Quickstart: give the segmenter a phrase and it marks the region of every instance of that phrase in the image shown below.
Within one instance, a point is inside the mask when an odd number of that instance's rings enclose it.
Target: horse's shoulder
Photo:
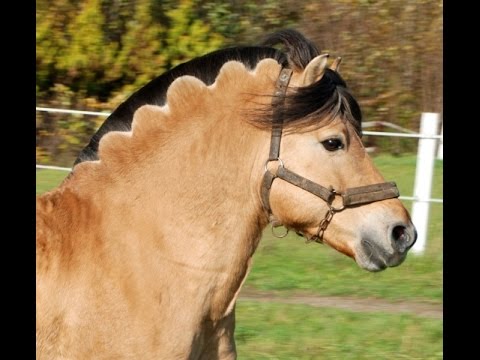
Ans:
[[[36,243],[37,267],[42,268],[42,264],[48,264],[53,261],[60,266],[64,263],[69,264],[75,256],[75,252],[83,251],[86,240],[83,240],[89,231],[89,227],[95,220],[91,218],[92,213],[89,209],[92,207],[87,199],[80,197],[66,186],[63,185],[54,190],[37,197],[36,202]],[[79,242],[83,243],[79,246],[74,245]]]

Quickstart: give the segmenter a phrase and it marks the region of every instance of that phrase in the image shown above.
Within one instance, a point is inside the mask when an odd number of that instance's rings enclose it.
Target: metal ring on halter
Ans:
[[[270,160],[270,159],[265,162],[265,167],[264,165],[265,171],[265,172],[269,172],[268,168],[267,166],[269,162],[278,161],[279,163],[279,167],[284,167],[284,164],[282,160],[280,159],[282,158],[276,158],[278,159]]]
[[[290,229],[286,228],[286,232],[283,234],[279,235],[275,233],[274,228],[275,228],[271,222],[271,231],[273,236],[277,238],[283,238],[287,236],[289,232],[289,230]]]
[[[330,204],[330,210],[334,212],[338,212],[344,210],[345,208],[345,199],[344,194],[338,193],[333,189],[331,189],[331,192],[333,195],[334,196]],[[334,202],[336,196],[340,197],[342,199],[342,203],[340,207],[337,208],[333,206],[333,202]]]

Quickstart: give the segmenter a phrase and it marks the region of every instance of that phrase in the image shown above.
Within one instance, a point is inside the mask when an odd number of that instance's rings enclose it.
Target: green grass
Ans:
[[[37,169],[36,174],[36,194],[38,195],[50,190],[58,186],[69,173],[65,171],[42,169]]]
[[[254,266],[245,284],[245,288],[286,293],[303,293],[329,295],[341,295],[382,298],[394,300],[408,299],[425,301],[435,303],[441,303],[443,294],[442,281],[442,264],[441,257],[428,254],[421,256],[409,255],[404,263],[398,267],[388,269],[382,272],[371,273],[361,269],[352,260],[330,248],[316,244],[304,244],[303,239],[290,237],[283,239],[272,239],[270,235],[265,235],[254,257]]]
[[[372,158],[376,166],[388,181],[395,181],[400,191],[401,195],[408,196],[412,196],[415,176],[416,156],[408,155],[398,156],[394,157],[390,155],[378,155]],[[432,198],[443,198],[443,161],[436,159],[434,167],[434,177],[432,187]],[[410,202],[405,203],[409,204]]]
[[[443,359],[442,340],[442,321],[417,317],[403,314],[359,313],[324,308],[320,309],[301,305],[260,303],[239,301],[236,307],[237,322],[235,334],[239,359],[324,359],[360,360],[368,359]]]
[[[394,300],[407,299],[437,303],[442,303],[443,290],[443,205],[433,203],[431,207],[427,247],[424,255],[420,256],[409,254],[405,262],[398,267],[375,273],[370,273],[361,269],[349,258],[328,247],[314,243],[306,244],[303,239],[292,233],[283,239],[274,238],[271,234],[270,229],[266,230],[254,257],[254,265],[245,285],[246,288],[273,291],[283,294],[303,292],[302,293],[329,295],[343,295],[363,297],[373,297]],[[415,173],[415,156],[394,157],[383,155],[375,158],[374,161],[386,179],[396,181],[402,195],[411,196],[413,191],[413,185]],[[443,174],[442,161],[437,161],[431,197],[443,198]],[[411,208],[411,202],[405,201],[406,208]]]

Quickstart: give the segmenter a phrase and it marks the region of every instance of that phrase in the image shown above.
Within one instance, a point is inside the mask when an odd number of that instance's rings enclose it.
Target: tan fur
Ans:
[[[303,77],[302,86],[307,86],[321,79],[324,73],[327,63],[330,54],[322,54],[312,59],[303,72]]]
[[[270,102],[270,96],[281,67],[273,60],[262,60],[254,71],[248,71],[239,62],[229,62],[221,70],[215,84],[207,86],[196,78],[185,76],[174,81],[168,90],[166,106],[143,106],[135,114],[131,132],[110,132],[100,142],[99,161],[80,163],[62,186],[37,198],[37,359],[234,359],[236,355],[234,339],[234,305],[267,219],[260,200],[260,185],[271,133],[252,127],[246,117]],[[361,160],[354,168],[361,173],[352,177],[337,173],[326,176],[318,169],[328,167],[328,160],[321,166],[306,156],[308,149],[301,140],[321,136],[326,131],[348,131],[348,126],[341,122],[304,135],[286,135],[281,154],[292,168],[326,185],[329,181],[341,181],[344,186],[364,184],[381,177],[365,158],[358,139],[352,138],[356,145],[354,159]],[[272,208],[276,217],[286,223],[303,222],[306,228],[314,226],[324,205],[321,199],[311,199],[299,188],[289,188],[279,182],[272,189]],[[341,222],[335,222],[326,234],[329,243],[345,252],[355,253],[353,237],[343,236]],[[391,200],[388,209],[403,219],[405,215],[398,200]],[[311,203],[300,201],[297,208],[287,207],[296,199],[305,199]],[[292,80],[293,86],[304,75],[296,72]],[[371,212],[375,212],[375,205],[368,205]]]
[[[337,57],[332,63],[329,68],[334,71],[339,72],[340,66],[342,59],[341,57]]]

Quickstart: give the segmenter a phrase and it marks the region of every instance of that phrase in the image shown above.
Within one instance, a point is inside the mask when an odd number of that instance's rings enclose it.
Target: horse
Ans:
[[[297,31],[286,29],[271,35],[261,45],[223,49],[190,61],[160,76],[134,94],[114,111],[80,155],[71,173],[58,188],[37,197],[36,281],[36,346],[38,359],[236,359],[236,348],[234,338],[236,300],[252,265],[252,258],[266,225],[283,226],[313,242],[323,243],[350,257],[366,271],[378,271],[401,264],[415,241],[416,230],[393,182],[386,182],[366,152],[361,140],[361,109],[339,73],[339,58],[329,64],[329,54],[321,54],[314,44]]]

